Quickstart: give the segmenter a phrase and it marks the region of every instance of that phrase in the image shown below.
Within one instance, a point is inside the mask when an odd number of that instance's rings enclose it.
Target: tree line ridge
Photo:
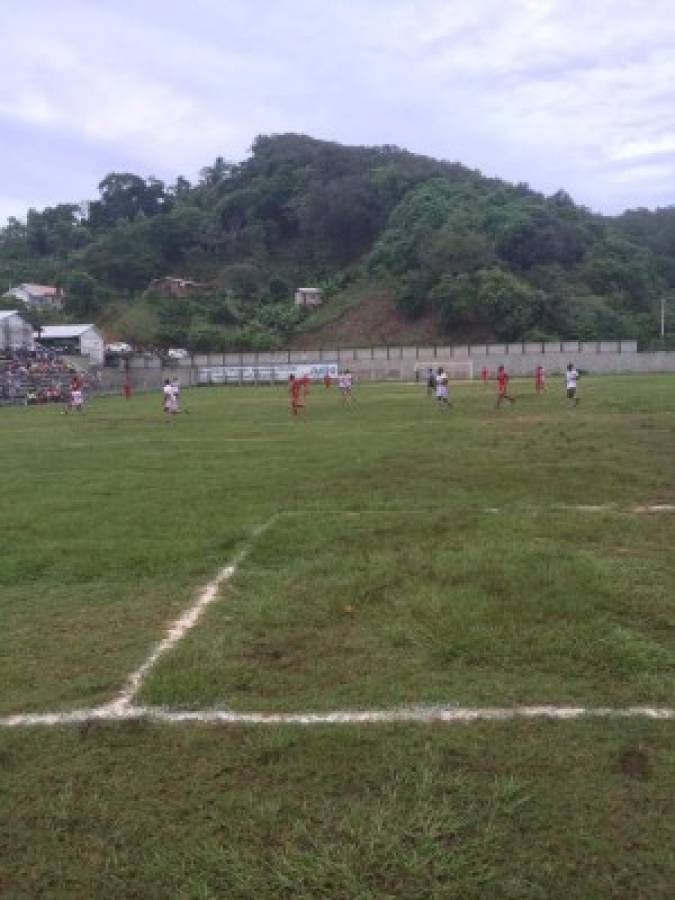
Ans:
[[[336,316],[347,295],[351,304],[383,290],[395,299],[396,314],[414,330],[414,321],[431,318],[439,340],[584,340],[637,338],[644,346],[657,344],[660,303],[675,291],[675,207],[631,210],[613,218],[589,211],[561,190],[550,196],[482,174],[459,163],[436,160],[391,146],[351,147],[295,134],[256,137],[248,158],[236,164],[220,157],[202,170],[195,185],[181,175],[169,186],[157,178],[113,171],[100,182],[98,198],[83,206],[67,202],[41,210],[29,209],[25,222],[12,217],[0,232],[0,277],[6,285],[29,281],[65,288],[65,315],[72,321],[96,321],[109,335],[145,345],[184,346],[194,350],[275,349],[326,321],[326,311],[303,311],[292,303],[295,287],[320,286]],[[172,274],[198,285],[184,297],[167,296],[157,289],[158,279]],[[25,311],[34,318],[51,314]]]

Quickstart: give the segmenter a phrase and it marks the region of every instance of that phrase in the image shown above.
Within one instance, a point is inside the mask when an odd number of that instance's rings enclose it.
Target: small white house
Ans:
[[[298,288],[294,294],[295,305],[309,307],[313,307],[321,305],[323,301],[323,291],[319,288]]]
[[[23,319],[17,311],[9,310],[11,311],[0,311],[0,350],[16,350],[23,349],[30,350],[34,349],[33,327],[27,321]]]
[[[10,289],[2,296],[22,301],[29,307],[43,310],[48,309],[61,309],[63,305],[63,293],[61,289],[55,286],[30,283],[24,283]]]
[[[102,365],[104,362],[105,348],[103,336],[96,326],[92,324],[77,324],[73,325],[51,325],[43,326],[40,331],[35,333],[35,339],[44,347],[48,349],[53,348],[65,349],[67,351],[89,357],[90,363],[94,365]]]

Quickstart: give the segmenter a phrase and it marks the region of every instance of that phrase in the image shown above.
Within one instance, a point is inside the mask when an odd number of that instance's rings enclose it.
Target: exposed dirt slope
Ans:
[[[294,336],[291,347],[301,349],[381,345],[422,344],[441,342],[443,337],[435,316],[429,314],[414,322],[407,321],[397,309],[393,295],[385,289],[377,289],[364,295],[356,305],[351,306],[336,320],[322,325],[313,330]]]

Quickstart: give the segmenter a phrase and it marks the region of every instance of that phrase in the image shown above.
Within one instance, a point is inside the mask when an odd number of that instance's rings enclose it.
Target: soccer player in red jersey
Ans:
[[[126,377],[123,383],[122,387],[122,391],[123,395],[127,400],[131,398],[132,388],[131,383],[128,377]]]
[[[485,365],[481,370],[481,379],[484,385],[487,385],[489,378],[489,370]]]
[[[497,400],[497,408],[500,408],[502,401],[506,399],[513,403],[515,402],[515,398],[508,395],[507,390],[509,378],[504,366],[500,365],[498,369],[497,378],[498,395]]]
[[[327,372],[324,376],[323,380],[325,388],[328,389],[331,387],[332,383],[331,375]]]
[[[72,376],[70,383],[70,387],[68,393],[67,398],[63,412],[67,414],[75,408],[73,401],[73,395],[78,394],[80,398],[80,405],[81,407],[82,389],[82,383],[78,373]]]
[[[537,394],[543,392],[545,388],[545,371],[543,366],[540,363],[535,370],[535,390]]]
[[[296,379],[295,375],[291,374],[289,377],[289,389],[292,415],[297,416],[300,410],[304,405],[301,401],[301,387],[302,387],[300,379]]]
[[[307,398],[309,394],[310,384],[310,378],[308,374],[304,374],[299,380],[302,388],[302,394],[303,398]]]

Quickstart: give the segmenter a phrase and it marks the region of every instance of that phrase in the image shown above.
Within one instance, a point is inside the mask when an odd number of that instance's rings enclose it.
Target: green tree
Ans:
[[[222,271],[221,277],[224,283],[236,297],[249,301],[261,296],[264,290],[264,275],[260,268],[252,263],[239,263],[228,267]]]
[[[288,300],[292,294],[292,288],[285,279],[277,276],[271,278],[268,284],[268,294],[271,300],[275,302],[280,302]]]
[[[159,323],[158,311],[145,303],[136,302],[125,307],[108,323],[110,331],[136,347],[151,346],[158,343]]]
[[[95,318],[101,307],[104,295],[101,285],[88,273],[80,271],[73,271],[67,277],[64,284],[64,305],[66,313],[72,318],[79,319],[90,319]]]
[[[480,321],[491,326],[498,337],[505,340],[515,340],[522,339],[530,328],[538,321],[542,299],[541,294],[524,281],[510,273],[494,268],[479,272],[477,276],[477,293],[476,297],[477,311]]]
[[[422,271],[416,270],[410,272],[405,276],[401,278],[395,292],[398,308],[406,317],[413,320],[419,317],[429,309],[430,293],[430,285],[428,276]]]
[[[146,180],[131,173],[119,173],[113,172],[104,178],[99,184],[100,199],[90,204],[89,211],[89,222],[93,228],[109,227],[121,221],[134,221],[139,215],[151,217],[168,210],[172,204],[170,198],[166,193],[164,183],[152,176]]]
[[[200,177],[202,184],[212,187],[231,177],[236,168],[234,164],[225,160],[222,156],[218,156],[212,165],[204,167],[200,171]]]
[[[452,327],[465,325],[476,320],[477,308],[477,286],[475,280],[472,276],[465,274],[443,276],[430,293],[433,307],[436,311],[443,326],[447,329]]]

